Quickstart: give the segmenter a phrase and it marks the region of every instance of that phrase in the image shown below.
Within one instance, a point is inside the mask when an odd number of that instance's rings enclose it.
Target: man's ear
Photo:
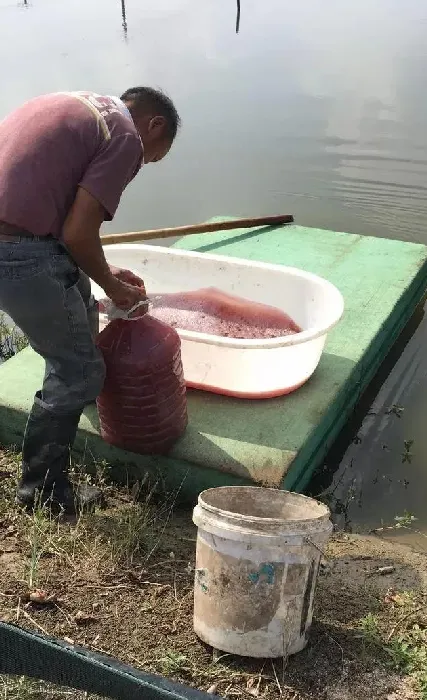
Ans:
[[[148,126],[148,131],[151,132],[158,133],[158,134],[162,133],[166,125],[166,120],[164,116],[159,115],[152,118],[151,119]]]

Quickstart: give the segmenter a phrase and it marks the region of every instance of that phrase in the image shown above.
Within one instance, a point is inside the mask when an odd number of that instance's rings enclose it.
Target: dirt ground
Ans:
[[[58,522],[37,511],[30,516],[19,511],[13,503],[18,459],[14,456],[0,451],[0,619],[116,657],[145,671],[154,672],[220,696],[294,700],[365,700],[368,692],[371,700],[408,700],[427,697],[427,679],[423,672],[423,649],[427,648],[427,557],[402,546],[373,537],[335,534],[321,568],[316,597],[315,618],[307,650],[285,661],[253,661],[218,654],[198,640],[192,630],[192,602],[196,532],[191,520],[191,513],[175,511],[172,500],[155,501],[136,487],[119,490],[109,485],[101,471],[97,477],[106,494],[108,507],[73,522]],[[12,680],[1,676],[5,700],[17,698],[61,698],[78,697],[67,690],[47,690],[30,683],[25,692]],[[37,602],[28,601],[31,593]]]

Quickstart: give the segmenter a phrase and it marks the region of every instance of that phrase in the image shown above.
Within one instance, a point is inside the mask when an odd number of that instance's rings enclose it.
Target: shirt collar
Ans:
[[[119,109],[125,117],[129,119],[133,122],[133,120],[130,111],[121,99],[115,96],[109,96]]]
[[[122,100],[118,97],[114,96],[109,96],[112,101],[113,101],[124,116],[132,121],[132,124],[135,124],[131,114],[129,110]],[[141,144],[142,151],[144,154],[144,146],[140,135],[138,134]],[[144,156],[142,156],[142,165],[144,165]]]

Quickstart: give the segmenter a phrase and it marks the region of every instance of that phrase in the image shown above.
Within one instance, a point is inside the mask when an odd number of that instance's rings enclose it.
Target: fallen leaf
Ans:
[[[42,589],[35,589],[29,593],[28,598],[29,602],[37,604],[42,605],[52,604],[56,602],[56,597],[54,594],[50,594],[46,591]]]
[[[392,588],[389,588],[386,593],[384,597],[384,602],[388,604],[394,602],[394,596],[396,595],[396,591]]]
[[[405,604],[405,600],[403,596],[396,592],[394,589],[390,588],[386,593],[386,594],[384,598],[384,602],[387,604],[394,604],[399,605],[401,606]]]

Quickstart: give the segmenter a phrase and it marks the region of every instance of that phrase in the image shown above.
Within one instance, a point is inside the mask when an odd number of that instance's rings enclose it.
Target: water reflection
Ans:
[[[231,0],[195,2],[188,0],[149,1],[127,0],[119,24],[117,0],[102,2],[102,32],[100,26],[99,3],[94,0],[34,3],[28,13],[19,12],[10,0],[0,0],[0,54],[5,62],[19,42],[13,64],[13,79],[5,85],[0,100],[0,115],[5,113],[30,96],[52,90],[93,88],[98,91],[121,93],[127,86],[145,82],[163,87],[175,99],[183,118],[183,131],[169,158],[159,166],[148,168],[126,193],[119,214],[109,230],[134,230],[189,223],[220,214],[257,215],[292,210],[301,224],[417,240],[425,239],[423,216],[426,206],[427,143],[425,129],[427,105],[420,90],[427,67],[424,37],[425,7],[412,0],[403,7],[394,0],[363,0],[350,6],[331,1],[321,5],[312,0],[285,6],[278,0],[266,4],[251,0],[244,2],[244,31],[236,37],[233,17],[237,5]]]
[[[427,448],[425,437],[425,394],[427,371],[424,348],[427,341],[427,318],[422,309],[417,312],[397,344],[391,352],[371,387],[356,410],[353,418],[327,458],[325,466],[313,481],[311,488],[313,494],[322,494],[334,511],[336,523],[349,529],[381,529],[381,537],[397,539],[413,545],[427,553],[427,513],[425,507]]]
[[[237,5],[236,18],[236,34],[239,33],[240,26],[241,12],[241,4],[240,0],[236,0]]]
[[[122,23],[124,39],[127,40],[128,28],[126,14],[126,9],[125,0],[121,0]]]

